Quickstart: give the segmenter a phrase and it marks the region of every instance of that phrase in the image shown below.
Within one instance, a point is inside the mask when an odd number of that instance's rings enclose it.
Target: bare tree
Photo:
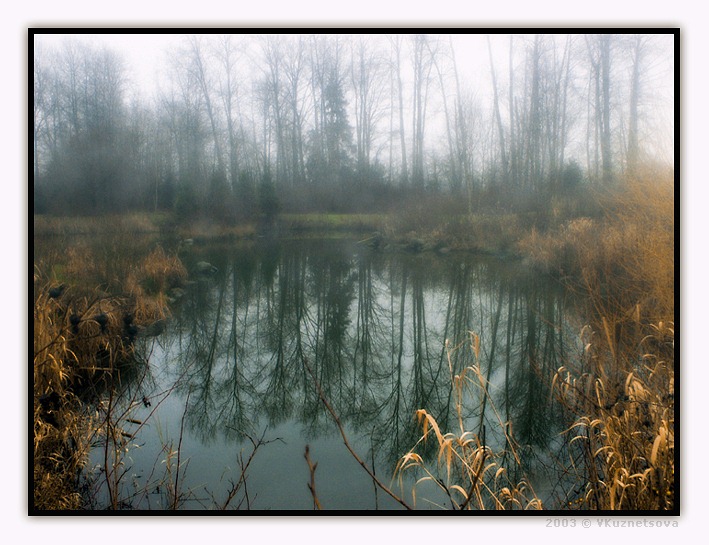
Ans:
[[[306,111],[305,94],[303,89],[306,69],[306,42],[304,37],[299,36],[293,43],[289,44],[284,61],[284,74],[286,82],[284,92],[290,115],[288,122],[292,177],[296,185],[302,185],[305,180],[304,135],[304,127]]]
[[[489,36],[487,36],[487,41],[491,75],[493,88],[494,112],[496,122],[499,141],[499,150],[501,157],[502,163],[503,179],[507,177],[509,170],[509,166],[505,142],[505,133],[500,110],[498,89],[497,80],[493,59],[492,48]]]
[[[374,141],[377,134],[377,124],[384,116],[384,94],[386,90],[384,76],[384,63],[382,58],[365,39],[360,38],[353,46],[351,61],[351,79],[354,98],[355,122],[356,166],[361,180],[370,174]]]
[[[655,90],[655,65],[665,62],[650,35],[510,35],[498,40],[488,37],[476,60],[488,65],[489,77],[467,82],[464,75],[476,62],[456,60],[458,39],[410,33],[379,38],[341,35],[266,35],[238,41],[233,35],[189,37],[173,52],[170,76],[153,104],[127,101],[126,84],[129,75],[117,55],[73,41],[57,49],[35,47],[34,84],[33,171],[37,195],[48,202],[97,211],[110,206],[182,207],[184,213],[209,202],[235,208],[265,179],[294,210],[307,206],[318,209],[332,205],[352,210],[369,182],[380,178],[388,161],[391,199],[398,198],[408,189],[424,190],[443,185],[456,194],[467,191],[469,212],[485,198],[503,205],[502,192],[508,190],[511,202],[544,196],[563,187],[567,167],[585,159],[585,174],[594,183],[609,183],[624,167],[632,174],[640,163],[656,115],[650,108]],[[485,104],[475,99],[490,95]]]
[[[460,146],[454,140],[454,135],[452,117],[449,106],[448,101],[447,85],[445,80],[443,71],[435,53],[438,44],[432,47],[430,39],[426,44],[434,68],[438,77],[440,91],[443,103],[448,149],[448,161],[450,172],[450,184],[453,191],[457,193],[461,191],[462,185],[462,166],[460,162]],[[454,65],[454,69],[457,83],[457,70]],[[450,59],[454,61],[454,55],[452,54]]]
[[[237,132],[239,123],[238,114],[238,90],[237,86],[238,74],[237,70],[238,50],[231,35],[224,35],[219,37],[216,55],[219,61],[219,72],[222,76],[219,83],[219,90],[224,110],[228,142],[228,176],[232,190],[236,195],[239,170],[239,160]]]
[[[633,37],[631,53],[632,57],[632,66],[630,90],[628,134],[627,153],[627,165],[628,171],[631,175],[636,173],[639,160],[638,123],[638,114],[639,104],[641,97],[641,68],[643,64],[647,45],[647,37],[642,35],[637,35]]]
[[[424,164],[425,155],[424,138],[427,113],[428,95],[431,73],[433,66],[433,58],[437,52],[430,49],[428,36],[416,34],[412,38],[412,44],[413,54],[412,58],[413,68],[413,99],[412,120],[413,134],[412,157],[412,182],[415,187],[423,188],[425,180]]]
[[[265,85],[261,88],[266,94],[267,99],[263,104],[268,107],[268,117],[273,126],[275,134],[276,154],[276,162],[275,177],[278,184],[287,184],[287,158],[285,153],[286,145],[284,110],[282,104],[283,85],[282,76],[282,47],[281,42],[277,37],[267,36],[262,44],[262,53],[265,61],[264,74]]]
[[[115,53],[107,49],[99,49],[75,42],[68,42],[53,60],[52,71],[39,72],[36,92],[35,117],[37,122],[35,168],[40,176],[39,150],[42,146],[38,138],[45,137],[45,146],[49,151],[46,169],[52,180],[47,197],[56,205],[73,211],[94,212],[103,211],[110,207],[116,209],[129,205],[132,197],[126,186],[132,181],[130,149],[126,131],[127,116],[124,97],[126,73],[122,59]]]
[[[216,86],[209,76],[205,49],[200,38],[192,35],[189,39],[189,57],[187,68],[201,93],[212,133],[214,146],[217,171],[222,175],[226,172],[219,127],[218,115],[213,104],[212,97],[213,90]]]
[[[45,135],[48,130],[50,112],[49,101],[50,101],[49,78],[48,69],[45,63],[44,54],[40,47],[36,47],[34,54],[33,79],[33,160],[34,185],[35,192],[41,191],[40,182],[40,150],[41,142],[46,139]]]
[[[610,104],[611,84],[610,68],[611,62],[611,34],[604,34],[599,36],[601,87],[601,121],[601,143],[602,165],[603,180],[606,184],[611,182],[613,177],[613,172],[611,150],[611,127],[610,112],[611,108]]]
[[[401,182],[405,187],[408,183],[408,171],[405,130],[404,115],[404,110],[403,87],[401,75],[402,63],[401,58],[402,40],[401,36],[397,35],[389,38],[394,58],[392,68],[396,74],[398,104],[399,120],[398,133],[400,138],[401,160]]]
[[[607,184],[611,181],[613,176],[611,136],[611,41],[611,35],[607,34],[586,35],[587,52],[591,68],[589,87],[593,84],[593,94],[589,104],[593,103],[594,111],[594,137],[595,145],[594,177]],[[591,144],[591,135],[587,134],[588,144]]]

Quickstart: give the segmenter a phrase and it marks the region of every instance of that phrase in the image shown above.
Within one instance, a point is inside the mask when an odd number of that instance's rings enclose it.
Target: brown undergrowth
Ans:
[[[612,188],[590,190],[588,198],[596,201],[604,213],[601,217],[576,217],[560,221],[544,233],[534,229],[517,243],[517,250],[526,260],[527,265],[561,276],[593,305],[588,311],[589,316],[604,317],[609,320],[623,314],[627,317],[638,315],[647,324],[674,321],[674,172],[649,171],[626,179]]]
[[[34,281],[33,366],[33,471],[34,485],[32,505],[35,510],[82,509],[85,501],[79,489],[81,471],[86,463],[89,450],[98,433],[115,428],[114,416],[106,412],[88,410],[86,402],[120,373],[135,372],[134,340],[140,335],[148,333],[169,316],[165,290],[184,281],[187,275],[181,262],[157,247],[135,265],[122,265],[124,281],[101,282],[101,288],[86,288],[89,283],[111,268],[106,259],[84,247],[71,249],[63,254],[63,263],[41,261],[35,265]],[[64,282],[58,282],[56,270],[62,271]]]
[[[568,431],[568,463],[579,484],[569,496],[566,507],[607,510],[675,510],[675,408],[674,223],[674,181],[672,172],[646,172],[625,180],[621,187],[596,196],[605,212],[604,221],[579,218],[566,223],[560,231],[531,235],[519,245],[530,261],[543,269],[562,272],[565,282],[579,293],[587,323],[581,331],[585,352],[580,358],[559,369],[553,379],[553,392],[566,411],[570,424]]]
[[[677,511],[678,505],[675,490],[675,451],[674,188],[673,174],[654,171],[624,180],[624,184],[593,196],[605,213],[603,218],[580,217],[562,220],[544,233],[534,230],[518,242],[516,249],[526,257],[525,265],[558,275],[579,297],[580,310],[586,321],[580,333],[584,348],[580,357],[570,359],[547,381],[568,423],[562,450],[559,487],[564,491],[555,504],[543,508],[561,509]],[[435,419],[422,408],[415,414],[423,430],[419,443],[399,461],[398,473],[414,470],[424,473],[419,482],[432,482],[446,494],[453,509],[542,508],[541,502],[526,481],[510,482],[506,468],[499,464],[504,452],[494,452],[480,436],[465,429],[462,422],[455,432],[440,430]],[[456,394],[463,384],[476,386],[489,400],[484,379],[474,365],[452,380]],[[430,437],[436,437],[437,461],[428,463],[416,450]],[[498,420],[509,450],[514,455],[514,439],[508,436],[508,423]]]

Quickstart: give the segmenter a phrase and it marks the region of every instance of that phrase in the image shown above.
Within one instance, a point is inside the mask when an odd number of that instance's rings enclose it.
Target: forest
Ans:
[[[158,90],[146,96],[119,52],[74,38],[48,47],[35,35],[33,76],[34,86],[33,176],[35,213],[93,214],[134,210],[173,211],[181,220],[202,216],[230,225],[279,212],[385,212],[426,196],[446,196],[453,213],[473,213],[483,209],[515,210],[544,203],[583,186],[608,185],[643,164],[670,166],[673,159],[672,93],[673,63],[672,34],[428,35],[410,33],[366,35],[187,35],[165,57]],[[474,62],[477,72],[466,69]]]

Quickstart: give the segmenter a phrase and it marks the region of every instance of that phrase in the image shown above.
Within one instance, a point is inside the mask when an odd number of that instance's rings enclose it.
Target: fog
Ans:
[[[167,371],[173,362],[151,360],[153,339],[159,344],[172,334],[186,367],[203,366],[205,400],[212,404],[214,365],[224,363],[235,380],[252,364],[255,374],[243,383],[255,393],[249,405],[285,398],[297,381],[311,407],[327,406],[351,369],[367,391],[378,376],[390,386],[372,406],[396,399],[393,420],[410,430],[409,414],[436,401],[440,415],[451,415],[454,367],[449,345],[471,342],[475,362],[485,361],[488,382],[497,375],[504,350],[506,424],[527,446],[542,446],[549,419],[534,419],[530,406],[552,398],[562,368],[596,382],[609,397],[584,406],[560,390],[559,429],[574,430],[573,419],[612,416],[641,361],[657,381],[647,384],[656,413],[635,415],[628,443],[657,457],[662,440],[665,479],[659,488],[624,485],[621,501],[629,508],[674,508],[674,397],[674,68],[676,29],[641,33],[348,33],[62,34],[29,29],[32,64],[35,346],[35,421],[53,417],[49,391],[71,375],[74,359],[87,371],[111,374],[116,363],[136,371]],[[594,509],[616,506],[614,490],[587,476],[620,474],[597,455],[594,447],[572,490],[610,490],[611,498],[563,492],[554,498],[559,504]],[[126,390],[126,407],[150,408],[168,387],[148,391],[147,373]],[[125,506],[109,469],[124,466],[121,458],[108,461],[111,440],[107,435],[102,456],[107,495],[113,509]],[[525,424],[511,426],[514,361],[524,370],[519,389],[530,393],[520,410]],[[224,420],[204,410],[188,431],[211,437]],[[76,496],[71,485],[70,499],[92,509],[101,506],[99,489]],[[400,404],[402,370],[413,368],[410,406]],[[649,478],[635,453],[622,470],[631,478]],[[45,481],[45,491],[34,494],[48,505],[65,501]],[[271,414],[277,419],[305,413],[289,402]],[[547,455],[577,463],[573,454],[533,451],[542,466]],[[478,434],[486,442],[486,390],[480,410]],[[372,416],[357,404],[342,414],[356,414],[369,429]],[[451,280],[428,292],[436,266]],[[395,429],[392,462],[408,449]],[[43,339],[68,339],[71,358],[50,352],[65,345]],[[302,371],[312,363],[317,394]],[[175,510],[185,498],[176,488],[169,506]],[[381,355],[391,374],[376,369],[376,351]],[[503,264],[516,273],[502,285]],[[179,434],[189,412],[190,384]],[[242,406],[231,394],[222,406]],[[305,422],[300,439],[314,439]],[[300,378],[284,374],[288,361]],[[478,475],[462,507],[469,507]],[[109,402],[105,418],[110,424],[114,408]],[[45,441],[47,459],[58,458]],[[301,448],[285,453],[300,460]],[[477,281],[489,274],[491,288]],[[374,428],[369,441],[374,461]]]
[[[78,213],[136,210],[171,210],[182,216],[202,215],[231,223],[280,212],[340,212],[387,211],[410,195],[453,195],[468,213],[483,205],[505,209],[572,189],[616,183],[641,165],[672,165],[674,161],[674,34],[433,34],[200,34],[65,34],[32,31],[34,134],[33,160],[35,212]]]

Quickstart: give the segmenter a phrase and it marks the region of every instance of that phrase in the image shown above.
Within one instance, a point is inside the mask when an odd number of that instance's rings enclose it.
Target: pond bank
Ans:
[[[33,473],[34,477],[33,506],[37,510],[82,509],[84,500],[79,492],[79,478],[92,444],[100,436],[121,436],[110,406],[98,405],[96,412],[88,411],[87,402],[93,402],[103,389],[112,387],[114,380],[140,372],[142,362],[137,359],[134,346],[137,339],[156,333],[169,317],[168,293],[187,282],[187,273],[180,261],[157,246],[135,261],[127,262],[112,254],[120,245],[129,248],[135,239],[126,232],[114,231],[111,235],[112,244],[104,251],[90,244],[54,249],[38,260],[36,254],[33,281],[33,435]]]
[[[642,199],[627,199],[604,219],[582,217],[559,220],[542,230],[522,216],[484,216],[457,218],[425,230],[379,215],[338,216],[326,215],[285,216],[272,232],[252,224],[223,229],[207,223],[176,227],[163,217],[112,221],[112,229],[99,219],[42,224],[41,236],[91,234],[91,229],[110,234],[110,243],[93,236],[68,249],[54,236],[52,257],[38,263],[38,251],[35,247],[35,468],[35,507],[80,509],[75,478],[84,450],[75,447],[97,432],[90,418],[83,413],[70,383],[81,352],[71,345],[74,326],[86,340],[83,362],[93,357],[100,368],[102,358],[116,361],[120,346],[125,346],[125,309],[142,310],[148,328],[158,307],[169,314],[170,300],[178,298],[189,276],[183,261],[196,270],[212,271],[200,250],[216,242],[256,241],[273,236],[289,239],[316,238],[323,235],[353,239],[376,254],[446,254],[450,252],[487,253],[518,257],[521,266],[562,278],[588,296],[585,356],[554,375],[558,396],[576,429],[592,422],[597,445],[616,455],[604,461],[591,457],[581,460],[596,479],[582,484],[583,494],[564,509],[673,509],[674,501],[674,221],[672,196],[663,193],[653,200],[644,190]],[[604,395],[597,403],[575,396],[579,389],[602,387]],[[629,478],[614,487],[604,476],[626,472]],[[135,257],[126,261],[113,255],[120,250]],[[137,252],[141,232],[151,239]],[[652,406],[648,414],[632,410],[632,406]],[[97,288],[79,292],[80,281]],[[192,245],[193,249],[180,260],[176,256]],[[644,364],[638,367],[639,348]],[[151,259],[137,257],[143,250]],[[104,347],[90,345],[100,340]]]

